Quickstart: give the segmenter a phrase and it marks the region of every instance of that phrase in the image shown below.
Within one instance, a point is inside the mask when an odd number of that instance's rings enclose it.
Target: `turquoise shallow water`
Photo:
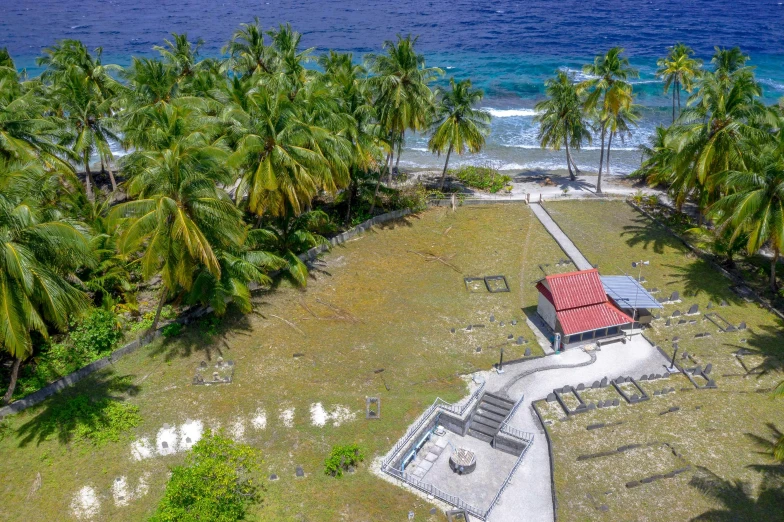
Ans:
[[[655,59],[677,40],[693,46],[701,58],[709,59],[715,45],[738,45],[751,56],[769,103],[784,95],[784,1],[775,0],[606,0],[599,2],[580,0],[497,0],[491,3],[462,0],[381,0],[349,1],[295,0],[84,0],[68,3],[57,0],[21,0],[5,2],[0,11],[0,47],[7,46],[20,66],[37,75],[34,59],[42,48],[61,38],[81,38],[90,48],[103,47],[105,60],[127,65],[131,55],[149,54],[171,31],[186,32],[192,38],[204,38],[203,55],[217,55],[235,27],[258,16],[265,27],[288,21],[303,34],[303,46],[354,52],[357,57],[380,50],[381,43],[398,33],[419,35],[418,47],[427,55],[428,63],[444,68],[448,76],[469,77],[487,93],[484,105],[495,115],[485,152],[469,158],[455,158],[455,162],[490,163],[507,170],[530,168],[552,169],[565,167],[564,154],[538,150],[532,107],[543,95],[543,81],[561,67],[578,72],[582,64],[591,61],[593,55],[617,44],[625,48],[641,75],[635,86],[639,103],[644,106],[642,122],[636,132],[612,154],[612,171],[625,174],[640,164],[636,147],[648,138],[656,125],[670,119],[670,98],[663,95],[661,85],[654,77]],[[442,160],[426,152],[426,139],[410,136],[400,164],[436,168]],[[598,151],[589,146],[577,156],[578,164],[587,168],[598,163]]]

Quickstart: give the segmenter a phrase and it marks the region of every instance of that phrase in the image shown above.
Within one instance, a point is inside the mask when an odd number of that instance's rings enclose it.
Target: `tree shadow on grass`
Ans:
[[[628,246],[633,247],[642,246],[645,250],[652,249],[654,253],[663,254],[665,246],[675,249],[685,250],[683,243],[656,224],[641,216],[633,219],[633,224],[624,226],[620,237],[626,237],[626,242]]]
[[[757,466],[753,468],[762,474],[762,480],[756,498],[754,495],[751,484],[738,480],[726,480],[722,478],[703,467],[699,467],[699,471],[691,480],[689,484],[697,489],[707,496],[719,502],[723,506],[706,512],[690,520],[699,521],[736,521],[740,522],[784,520],[784,513],[781,508],[784,504],[784,482],[782,482],[782,465],[774,466]]]
[[[183,327],[183,331],[179,336],[169,338],[165,337],[148,351],[148,357],[153,358],[163,355],[163,362],[168,362],[176,358],[188,358],[199,352],[208,361],[218,357],[223,357],[230,348],[225,339],[225,333],[230,332],[234,335],[251,334],[252,328],[249,317],[241,313],[232,307],[224,316],[219,318],[213,315],[208,315],[193,321]]]
[[[784,326],[780,320],[775,326],[763,326],[755,327],[755,331],[749,335],[744,346],[735,345],[734,347],[750,355],[757,355],[763,359],[762,363],[747,369],[750,374],[754,373],[764,375],[773,372],[784,371],[784,346],[782,333]]]
[[[711,301],[715,304],[725,301],[735,304],[743,304],[742,298],[727,290],[730,282],[717,272],[709,262],[699,258],[680,265],[662,265],[674,271],[669,275],[677,281],[670,284],[680,285],[682,300],[687,295],[697,296],[701,294],[707,295]]]
[[[784,434],[774,423],[770,422],[765,424],[769,431],[769,436],[761,436],[751,433],[746,433],[746,436],[752,440],[761,449],[760,453],[775,458],[775,454],[781,451],[784,446]],[[784,465],[778,465],[780,474],[784,474]],[[768,469],[770,466],[763,466],[764,469]]]
[[[39,411],[34,417],[18,428],[16,433],[19,438],[19,447],[24,447],[34,442],[38,445],[55,436],[61,444],[66,444],[72,441],[78,429],[97,429],[111,421],[110,416],[117,414],[112,409],[113,403],[124,401],[127,397],[136,395],[141,387],[132,383],[134,375],[114,375],[112,369],[107,368],[82,379],[74,388],[68,389],[48,399],[40,406],[35,409]]]

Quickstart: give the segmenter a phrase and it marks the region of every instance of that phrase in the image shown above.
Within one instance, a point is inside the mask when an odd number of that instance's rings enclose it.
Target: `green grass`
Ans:
[[[664,328],[664,321],[655,321],[646,334],[671,354],[673,336],[680,337],[679,346],[695,358],[689,365],[712,363],[718,390],[697,390],[682,376],[670,378],[677,392],[642,404],[592,412],[562,422],[563,413],[547,404],[544,415],[554,422],[549,427],[554,443],[556,482],[560,520],[627,520],[644,518],[652,521],[685,520],[716,509],[738,520],[773,520],[781,518],[782,491],[780,466],[776,467],[755,438],[773,439],[770,423],[782,430],[782,402],[771,399],[769,389],[784,377],[784,333],[781,320],[754,303],[748,303],[731,292],[728,280],[687,250],[685,246],[621,201],[584,202],[547,203],[547,210],[592,264],[596,263],[603,274],[632,273],[631,261],[648,260],[651,264],[643,268],[647,288],[657,287],[666,295],[679,290],[683,303],[664,308],[665,315],[697,303],[704,314],[709,301],[716,305],[724,299],[729,305],[713,309],[734,325],[744,320],[750,328],[744,332],[718,334],[715,326],[696,315],[697,324]],[[631,489],[625,488],[625,482],[664,472],[660,449],[640,450],[628,454],[578,461],[577,456],[616,448],[630,443],[668,443],[683,457],[664,466],[674,468],[686,462],[694,471]],[[771,370],[766,376],[748,375],[733,353],[742,348],[755,353],[742,358],[745,365]],[[622,421],[620,425],[587,431],[587,424]],[[696,340],[695,333],[711,332],[711,338]],[[679,406],[680,412],[659,415],[672,406]],[[605,512],[598,509],[603,503],[610,509]]]
[[[490,367],[498,358],[498,347],[510,333],[533,341],[526,346],[506,345],[507,358],[520,357],[528,346],[536,356],[542,353],[525,323],[523,310],[535,307],[537,295],[532,283],[542,276],[538,264],[553,264],[565,256],[525,206],[462,207],[456,212],[434,209],[373,230],[333,250],[313,272],[306,290],[282,286],[256,296],[253,315],[230,315],[217,324],[187,327],[178,337],[166,339],[126,357],[38,408],[10,418],[0,441],[3,508],[0,520],[71,520],[70,503],[82,486],[94,487],[102,504],[96,520],[143,520],[151,516],[164,491],[169,468],[183,463],[184,453],[136,461],[131,458],[130,440],[139,437],[154,439],[164,424],[179,426],[189,420],[201,419],[207,429],[221,427],[231,434],[239,423],[244,427],[243,441],[262,451],[262,476],[277,473],[281,480],[264,483],[263,501],[250,513],[264,521],[339,520],[404,520],[411,509],[419,520],[443,520],[442,514],[427,518],[431,505],[404,489],[376,477],[368,469],[373,460],[387,452],[409,425],[437,396],[452,402],[467,394],[463,374]],[[63,434],[52,435],[46,422],[70,396],[111,397],[137,407],[142,421],[118,442],[108,441],[99,447]],[[367,458],[357,471],[338,480],[324,473],[324,461],[334,445],[359,444]],[[234,381],[231,385],[191,386],[199,361],[220,357],[235,361]],[[512,292],[468,294],[462,277],[505,274]],[[124,475],[132,489],[143,476],[150,492],[122,506],[115,506],[111,494],[112,481]],[[322,428],[311,423],[310,407],[319,401],[329,413],[340,405],[356,416],[336,427],[331,419]],[[381,396],[381,420],[364,420],[365,396]],[[266,430],[255,429],[250,422],[260,408],[266,411]],[[296,408],[292,428],[279,419],[280,410]],[[42,475],[41,489],[30,494],[37,471]],[[295,466],[302,465],[307,477],[295,480]],[[465,333],[466,324],[488,325]]]

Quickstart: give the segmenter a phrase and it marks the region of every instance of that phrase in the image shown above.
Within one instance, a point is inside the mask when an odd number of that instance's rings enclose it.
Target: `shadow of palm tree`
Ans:
[[[741,298],[728,290],[729,281],[723,278],[713,267],[710,263],[699,258],[681,265],[662,265],[674,271],[670,275],[678,282],[670,283],[680,285],[681,296],[691,295],[696,296],[702,294],[707,295],[710,300],[717,304],[723,300],[735,304],[739,304],[743,302]]]
[[[63,445],[72,441],[78,430],[95,430],[110,423],[112,412],[109,411],[113,402],[124,401],[127,397],[136,395],[141,387],[132,383],[134,375],[113,375],[113,369],[104,369],[84,378],[74,387],[64,391],[47,400],[36,409],[41,411],[17,429],[17,435],[20,439],[18,445],[23,448],[34,441],[38,444],[55,436]]]
[[[626,242],[628,246],[633,247],[642,245],[645,250],[652,248],[653,252],[660,254],[664,253],[664,246],[676,249],[680,249],[685,251],[685,247],[678,239],[674,237],[661,227],[642,216],[633,218],[633,224],[624,226],[621,235],[622,237],[627,236]]]
[[[590,183],[582,179],[578,179],[573,181],[566,178],[560,184],[560,189],[562,190],[566,189],[573,190],[587,191],[588,192],[595,193],[595,183]]]
[[[742,481],[725,480],[703,467],[699,467],[699,472],[690,480],[690,485],[698,489],[705,495],[719,502],[723,507],[710,510],[692,519],[696,521],[710,521],[714,522],[733,521],[741,522],[758,521],[784,521],[784,484],[782,480],[782,466],[763,466],[757,469],[763,476],[756,498],[750,484]]]
[[[772,372],[784,371],[784,344],[782,344],[782,333],[784,326],[780,320],[776,326],[767,325],[756,327],[752,333],[748,337],[744,346],[734,345],[738,350],[751,355],[756,355],[763,358],[762,362],[754,367],[748,368],[748,373],[757,373],[761,375],[765,375]]]
[[[752,440],[761,449],[760,453],[767,455],[775,459],[776,452],[782,450],[778,449],[784,444],[784,434],[774,423],[770,422],[766,424],[769,431],[769,436],[767,437],[758,435],[751,433],[746,433],[746,436]],[[778,467],[782,469],[782,473],[784,473],[784,466],[780,465]],[[767,469],[768,465],[763,467]]]

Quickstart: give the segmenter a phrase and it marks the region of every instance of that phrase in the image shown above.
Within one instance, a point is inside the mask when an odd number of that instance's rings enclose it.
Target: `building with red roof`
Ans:
[[[597,269],[592,269],[547,276],[536,284],[539,294],[537,311],[554,333],[560,334],[564,345],[618,335],[623,325],[632,325],[633,319],[610,301]]]

